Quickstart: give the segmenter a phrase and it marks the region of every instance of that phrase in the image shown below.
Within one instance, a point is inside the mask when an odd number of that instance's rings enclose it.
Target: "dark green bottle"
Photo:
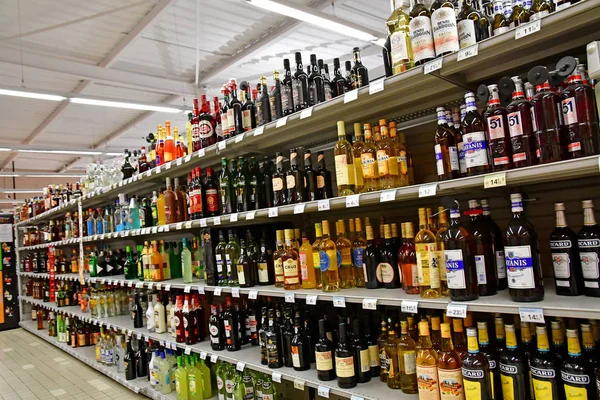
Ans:
[[[130,246],[126,246],[126,260],[124,264],[124,271],[125,279],[137,279],[137,266],[133,259]]]
[[[221,210],[221,214],[230,214],[235,206],[235,200],[233,195],[234,191],[233,186],[233,180],[229,169],[227,160],[224,156],[221,160],[221,168],[220,183],[219,196],[222,209]]]

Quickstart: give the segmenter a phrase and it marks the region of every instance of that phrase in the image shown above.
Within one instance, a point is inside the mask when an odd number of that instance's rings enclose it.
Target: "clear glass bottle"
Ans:
[[[428,227],[426,216],[426,212],[424,208],[419,208],[418,212],[419,216],[419,231],[415,237],[415,245],[419,282],[419,290],[422,298],[439,298],[441,295],[440,278],[439,271],[440,265],[437,256],[437,248],[435,236]]]
[[[355,193],[355,183],[354,158],[352,145],[346,140],[345,121],[337,121],[338,135],[338,140],[334,148],[335,166],[338,195],[343,196],[351,195]]]
[[[345,223],[343,220],[338,220],[336,223],[337,232],[336,249],[339,258],[338,263],[338,272],[340,279],[340,289],[347,289],[355,287],[352,259],[352,243],[346,238]]]
[[[408,14],[403,9],[402,2],[398,2],[396,8],[388,19],[386,23],[390,38],[391,48],[391,54],[393,74],[398,74],[415,66],[414,61],[409,22],[410,18]]]
[[[284,289],[289,290],[293,290],[301,288],[300,276],[301,270],[300,272],[299,257],[297,251],[292,246],[292,242],[294,233],[292,229],[286,229],[284,233],[285,239],[285,247],[282,256],[284,283]]]
[[[419,339],[415,346],[416,352],[416,371],[418,379],[417,382],[419,397],[425,398],[440,399],[437,362],[438,358],[437,352],[433,349],[430,337],[428,321],[422,321],[418,323],[419,331]]]
[[[322,282],[322,288],[324,292],[337,292],[340,288],[340,280],[338,268],[337,252],[335,244],[330,238],[329,221],[325,220],[322,223],[322,230],[323,236],[319,246],[320,263]]]

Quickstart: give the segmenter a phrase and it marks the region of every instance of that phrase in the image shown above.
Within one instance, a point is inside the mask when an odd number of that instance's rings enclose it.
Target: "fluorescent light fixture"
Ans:
[[[4,95],[11,96],[28,98],[44,100],[57,101],[61,101],[66,100],[66,97],[61,96],[34,92],[15,90],[0,89],[0,95]]]
[[[28,174],[24,173],[19,176],[33,178],[45,178],[64,177],[79,178],[85,175],[86,174],[67,174],[57,173],[51,174],[53,173],[45,174]]]
[[[22,194],[39,193],[43,193],[43,190],[39,189],[0,189],[0,193],[9,193]]]
[[[2,147],[1,149],[0,147],[0,152],[9,152],[13,150],[10,148],[6,148]]]
[[[21,175],[17,173],[4,172],[0,172],[0,177],[18,177]]]
[[[181,109],[177,108],[165,107],[143,104],[124,102],[110,101],[77,97],[74,97],[69,99],[72,103],[79,104],[102,106],[106,107],[121,108],[139,110],[160,112],[169,113],[182,113]]]
[[[124,153],[109,152],[105,152],[107,153],[104,153],[104,155],[109,156],[120,156]]]
[[[380,46],[383,47],[385,46],[386,39],[380,38],[374,41],[372,41],[372,43]]]
[[[334,17],[323,14],[320,17],[317,12],[308,8],[299,6],[295,4],[286,5],[283,1],[263,0],[245,0],[249,3],[257,7],[302,21],[318,26],[322,28],[365,41],[373,42],[378,40],[379,38],[363,30],[350,26],[350,23],[336,22]]]
[[[55,154],[78,155],[100,155],[104,153],[100,151],[73,150],[47,150],[27,149],[17,149],[18,152],[28,153],[32,153]]]

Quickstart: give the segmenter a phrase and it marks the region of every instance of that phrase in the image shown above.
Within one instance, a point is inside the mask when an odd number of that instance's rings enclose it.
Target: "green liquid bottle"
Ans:
[[[183,249],[181,253],[181,260],[182,268],[183,282],[187,284],[188,283],[192,283],[192,277],[193,279],[192,270],[192,258],[191,253],[187,247],[187,238],[183,238]]]
[[[196,366],[196,359],[191,357],[191,366],[188,372],[188,377],[189,399],[192,400],[203,400],[203,385],[202,376],[200,370]]]
[[[199,368],[202,376],[203,386],[203,395],[204,399],[209,399],[213,397],[213,387],[211,373],[210,368],[206,365],[205,361],[201,359],[200,361]]]
[[[245,390],[246,392],[244,381],[244,379],[241,372],[236,370],[235,375],[233,382],[234,383],[233,396],[233,400],[244,400]]]

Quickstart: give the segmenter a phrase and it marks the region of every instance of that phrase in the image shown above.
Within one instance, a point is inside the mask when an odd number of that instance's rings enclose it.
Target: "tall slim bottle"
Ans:
[[[352,145],[353,149],[354,164],[356,184],[355,185],[355,192],[360,193],[364,191],[364,181],[363,174],[361,157],[365,143],[363,140],[363,137],[360,123],[354,123],[354,137]]]
[[[550,246],[552,257],[556,294],[560,295],[573,296],[579,295],[583,293],[583,278],[579,250],[577,240],[577,234],[567,226],[565,214],[566,209],[564,203],[556,203],[554,208],[556,213],[556,227],[550,235]]]
[[[467,328],[467,339],[468,353],[462,362],[462,372],[465,400],[494,400],[498,397],[494,397],[494,385],[490,374],[489,363],[485,356],[480,353],[477,335],[477,330],[474,328]],[[500,388],[495,389],[500,391]]]
[[[398,263],[397,260],[397,253],[392,243],[391,229],[389,224],[384,224],[384,240],[380,248],[380,263],[377,270],[380,276],[380,279],[384,287],[389,289],[398,288],[401,286],[401,281],[399,272],[397,268]]]
[[[460,48],[468,47],[488,38],[490,34],[489,29],[489,22],[479,10],[474,7],[475,1],[471,0],[463,0],[458,17],[458,23],[457,25],[459,38]]]
[[[472,200],[468,201],[469,205],[470,220],[469,230],[473,238],[475,249],[474,255],[480,296],[487,296],[496,294],[497,290],[498,272],[494,260],[493,238],[490,226],[483,221],[482,214],[483,213],[478,200]]]
[[[440,262],[437,257],[437,247],[434,235],[428,227],[427,223],[426,212],[424,208],[419,208],[418,212],[419,216],[419,231],[415,237],[416,256],[419,281],[419,291],[422,298],[437,298],[441,297],[440,276],[439,272]]]
[[[419,331],[419,339],[416,345],[416,362],[417,382],[419,398],[436,400],[440,399],[438,371],[437,365],[438,357],[437,352],[433,349],[430,337],[428,321],[422,321],[418,323]]]
[[[320,264],[322,284],[322,288],[324,292],[337,292],[340,288],[340,280],[338,268],[338,259],[335,243],[330,238],[329,221],[325,220],[322,223],[322,229],[323,237],[319,246]]]
[[[502,387],[502,391],[504,399],[518,399],[531,400],[530,396],[529,369],[528,361],[522,350],[518,348],[515,326],[511,324],[505,324],[506,340],[506,347],[500,355],[499,367],[501,376]]]
[[[552,90],[548,81],[547,81],[535,87],[536,92],[535,96],[531,99],[531,114],[533,129],[537,146],[536,152],[537,161],[542,164],[562,160],[561,149],[562,111],[560,97]]]
[[[402,2],[397,2],[396,8],[386,22],[387,28],[389,33],[391,46],[391,55],[393,74],[398,74],[411,68],[415,65],[414,61],[409,22],[410,18],[408,14],[403,9]]]
[[[437,174],[439,181],[453,179],[458,177],[460,168],[459,165],[458,153],[456,145],[456,139],[454,133],[449,127],[444,107],[436,107],[438,124],[434,137],[434,150],[436,161]]]
[[[353,358],[352,345],[349,343],[347,333],[347,324],[343,323],[339,325],[339,329],[338,331],[339,339],[335,351],[335,369],[338,380],[338,387],[346,389],[357,386],[357,378],[354,364],[358,361]]]
[[[466,113],[461,125],[462,138],[463,142],[463,149],[465,156],[465,162],[467,170],[467,175],[471,176],[489,172],[488,146],[485,133],[484,120],[477,110],[475,99],[475,95],[470,91],[465,94]]]
[[[423,0],[416,0],[409,14],[410,18],[409,25],[411,42],[414,58],[415,65],[421,65],[435,58],[434,39],[433,40],[431,17],[430,11],[425,7]]]
[[[352,259],[352,243],[346,238],[345,231],[345,222],[339,219],[336,223],[337,232],[336,249],[338,256],[338,271],[340,278],[340,289],[346,289],[351,288],[355,286]]]
[[[345,121],[337,121],[338,135],[338,140],[334,148],[335,165],[337,186],[339,196],[345,196],[354,194],[356,181],[355,176],[353,150],[352,145],[346,140]]]
[[[500,104],[500,98],[498,85],[494,84],[488,86],[489,94],[488,106],[483,116],[485,124],[486,132],[490,153],[490,162],[492,171],[500,171],[507,170],[512,168],[512,160],[510,136],[508,127],[507,112],[505,108]]]
[[[536,148],[537,148],[532,123],[532,118],[531,103],[525,99],[523,88],[523,84],[519,76],[512,77],[515,88],[512,94],[512,101],[508,104],[506,108],[511,147],[512,159],[513,166],[516,168],[533,165],[537,163]]]
[[[414,230],[412,222],[408,222],[406,223],[402,223],[402,235],[405,240],[405,244],[399,249],[399,262],[402,275],[403,289],[408,294],[419,294],[419,275],[416,257],[416,252],[414,240]]]
[[[567,355],[560,367],[564,390],[567,400],[576,399],[593,400],[597,397],[594,387],[594,370],[593,365],[588,358],[582,354],[579,338],[578,329],[567,329]]]
[[[454,349],[452,341],[451,331],[449,322],[440,324],[441,332],[441,349],[438,354],[437,363],[440,395],[442,400],[448,400],[452,399],[459,400],[464,400],[464,387],[461,368],[461,360],[458,354]]]
[[[537,350],[532,356],[530,362],[531,376],[534,393],[535,398],[540,400],[551,399],[563,399],[562,393],[560,373],[560,366],[557,358],[551,354],[546,326],[537,325],[536,328]]]
[[[301,277],[301,283],[303,289],[312,289],[316,288],[316,277],[314,264],[313,251],[313,247],[310,243],[305,232],[302,235],[302,244],[299,249],[299,254]]]
[[[451,0],[435,0],[431,5],[431,24],[435,49],[435,56],[438,57],[458,51],[460,47],[458,34],[455,5]]]
[[[365,287],[365,274],[363,270],[364,262],[365,250],[367,245],[367,241],[363,235],[362,227],[362,223],[360,218],[355,218],[356,237],[354,239],[352,243],[352,258],[354,282],[356,287]]]
[[[486,199],[481,199],[481,204],[483,212],[482,217],[483,222],[487,225],[491,232],[492,238],[492,243],[494,255],[494,264],[497,270],[498,282],[498,290],[503,290],[508,287],[503,240],[503,233],[498,226],[493,220],[491,216],[491,209],[489,205],[489,201]]]
[[[440,267],[440,276],[441,296],[449,296],[449,291],[447,279],[447,272],[445,267],[444,246],[444,238],[448,228],[448,219],[446,211],[441,205],[438,209],[438,230],[436,233],[437,257],[440,261],[442,265]]]
[[[584,216],[584,221],[583,226],[578,234],[578,246],[580,250],[580,255],[584,284],[584,294],[587,296],[600,297],[600,277],[599,273],[600,253],[600,228],[595,220],[594,213],[594,205],[592,200],[583,200],[582,205]]]

